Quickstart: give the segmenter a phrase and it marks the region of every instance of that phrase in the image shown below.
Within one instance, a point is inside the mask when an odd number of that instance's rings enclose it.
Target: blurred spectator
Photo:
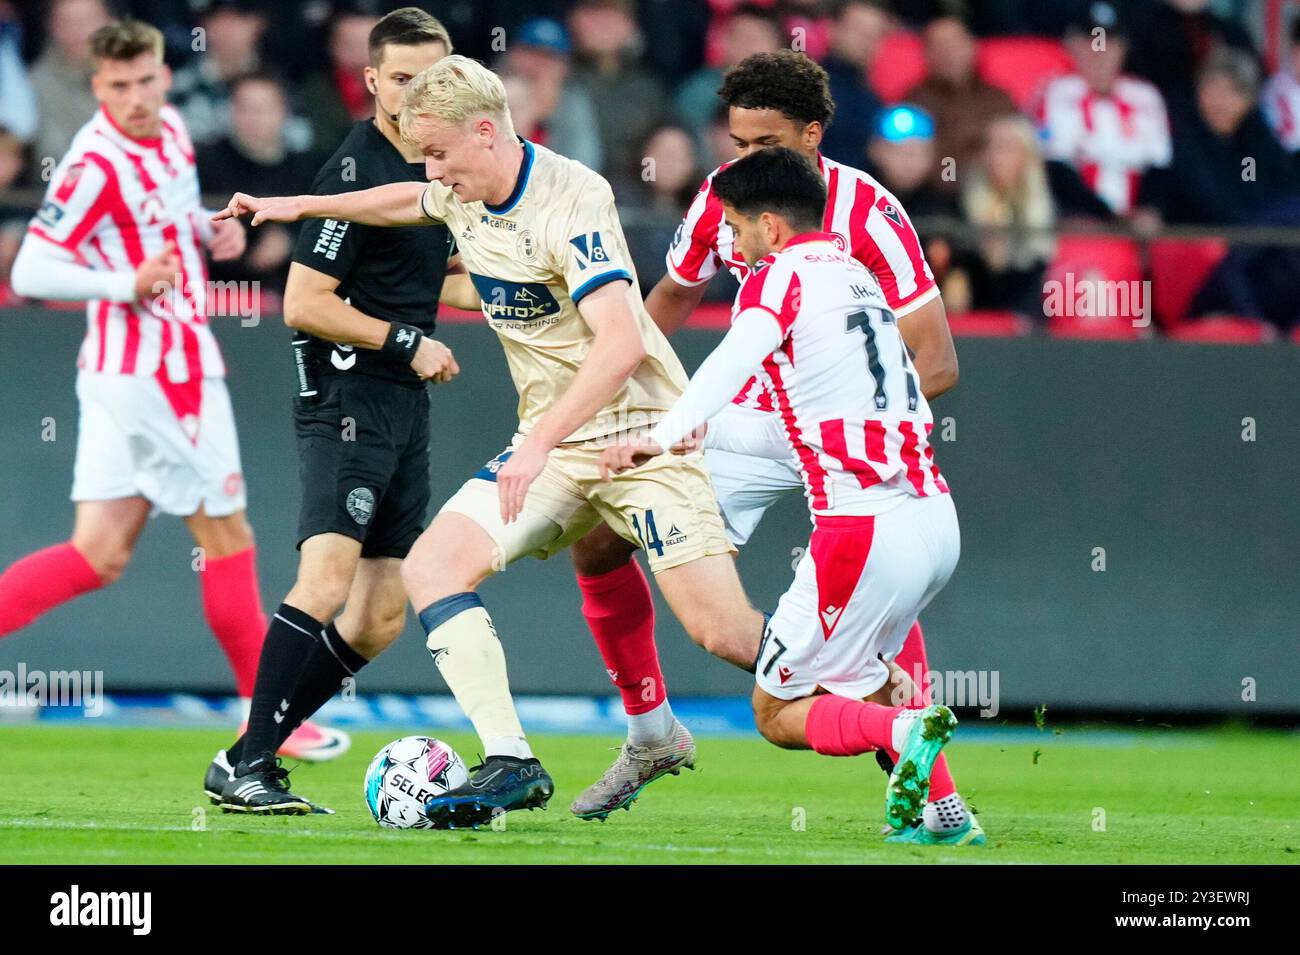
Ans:
[[[974,38],[961,19],[946,15],[926,25],[923,35],[927,77],[904,97],[933,115],[936,128],[936,147],[941,160],[931,180],[936,188],[950,196],[958,191],[958,181],[965,177],[968,166],[980,151],[986,130],[995,118],[1016,111],[1015,104],[1006,92],[983,81],[976,73],[976,46]],[[944,163],[947,159],[955,161],[956,177],[944,176]]]
[[[1300,16],[1292,20],[1290,35],[1290,49],[1279,70],[1265,85],[1262,97],[1262,104],[1265,116],[1282,146],[1293,155],[1300,155]]]
[[[666,87],[672,87],[704,61],[705,37],[708,29],[710,14],[708,0],[642,0],[639,7],[641,29],[646,38],[646,63]]]
[[[28,206],[9,205],[3,198],[20,178],[25,164],[24,146],[18,137],[0,127],[0,305],[8,304],[11,297],[8,288],[11,268],[23,238],[32,211]]]
[[[665,109],[665,95],[656,78],[639,65],[639,51],[643,42],[634,19],[630,0],[578,0],[569,16],[575,51],[574,83],[585,89],[595,107],[606,169],[618,172],[625,168],[633,158],[636,144],[643,140]]]
[[[1282,150],[1257,107],[1259,72],[1253,56],[1239,50],[1221,49],[1211,56],[1197,78],[1194,105],[1182,105],[1171,110],[1174,147],[1173,160],[1167,170],[1152,170],[1144,182],[1143,198],[1156,204],[1167,221],[1200,224],[1245,224],[1265,208],[1300,190],[1300,179],[1290,157]]]
[[[313,171],[311,162],[288,148],[283,131],[290,114],[287,93],[279,80],[267,73],[250,73],[230,83],[230,131],[227,136],[198,150],[197,159],[201,185],[205,193],[226,197],[236,192],[254,190],[273,195],[295,195],[309,191]],[[250,232],[246,254],[235,263],[213,263],[213,277],[218,280],[255,280],[278,291],[283,290],[284,269],[293,250],[294,232],[283,226],[270,223]]]
[[[514,78],[520,82],[506,84],[513,117],[516,102],[525,110],[527,125],[516,124],[519,134],[596,170],[602,169],[604,159],[595,108],[585,89],[570,81],[570,41],[563,24],[548,18],[533,18],[525,22],[507,47],[507,52],[496,65],[504,79]]]
[[[939,217],[958,219],[959,212],[956,200],[935,190],[930,179],[937,161],[933,121],[929,114],[908,104],[901,104],[882,112],[878,118],[867,151],[869,161],[866,168],[900,203],[917,228],[925,249],[925,254],[937,281],[942,285],[952,259],[952,244],[947,236],[937,231],[924,220]]]
[[[7,0],[0,0],[0,126],[25,143],[31,141],[36,132],[38,115],[35,96],[22,57],[22,28],[15,9]]]
[[[656,125],[636,144],[627,167],[612,178],[620,204],[660,214],[667,218],[680,219],[698,188],[700,174],[694,143],[688,131],[675,124],[661,123]]]
[[[890,12],[881,0],[843,0],[837,6],[829,37],[830,49],[822,64],[828,75],[832,97],[836,104],[835,120],[827,130],[820,150],[832,160],[859,167],[864,160],[867,141],[882,104],[867,83],[867,72],[890,25]]]
[[[267,25],[266,16],[249,0],[218,0],[207,9],[199,20],[199,32],[196,37],[198,55],[187,65],[176,71],[170,97],[183,116],[195,143],[200,145],[216,141],[229,129],[231,82],[240,75],[258,69],[260,64],[260,44]]]
[[[369,118],[373,115],[373,98],[366,87],[363,77],[364,68],[370,64],[369,33],[380,17],[346,9],[337,15],[330,25],[327,52],[328,62],[323,69],[308,78],[301,88],[302,107],[313,124],[313,147],[322,150],[332,150],[348,133],[356,121]]]
[[[1052,191],[1061,213],[1103,218],[1129,215],[1136,208],[1142,177],[1151,167],[1168,167],[1172,153],[1166,109],[1160,92],[1149,82],[1122,74],[1128,47],[1127,34],[1114,6],[1100,2],[1091,4],[1088,14],[1072,23],[1064,39],[1078,72],[1050,80],[1043,93],[1038,118]]]
[[[1000,230],[978,236],[973,244],[968,244],[960,260],[969,291],[960,288],[960,273],[949,277],[953,292],[952,310],[961,312],[963,297],[973,309],[1010,310],[1036,318],[1042,318],[1043,274],[1056,248],[1051,231],[1055,224],[1055,212],[1033,125],[1021,116],[1004,115],[990,122],[985,145],[963,180],[960,202],[966,220],[976,228]],[[950,288],[944,287],[944,295],[947,300]]]
[[[725,71],[755,53],[776,51],[785,46],[786,36],[780,20],[769,10],[750,4],[742,4],[731,13],[726,22],[723,37],[723,62],[720,67],[702,67],[686,78],[674,96],[674,109],[678,118],[695,136],[697,143],[703,144],[708,136],[709,127],[717,103],[716,94]]]
[[[1128,65],[1133,73],[1149,80],[1159,88],[1172,108],[1175,100],[1189,98],[1188,79],[1197,75],[1215,51],[1225,46],[1253,53],[1249,36],[1240,25],[1209,12],[1210,0],[1150,0],[1134,6],[1131,35],[1133,39]]]
[[[59,157],[64,154],[76,133],[93,115],[99,105],[90,90],[91,61],[89,46],[89,35],[109,21],[109,13],[103,0],[52,0],[47,21],[49,42],[29,73],[36,94],[39,123],[34,145],[37,157]]]

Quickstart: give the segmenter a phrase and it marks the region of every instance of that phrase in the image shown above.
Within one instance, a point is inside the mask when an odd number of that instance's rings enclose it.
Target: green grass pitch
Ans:
[[[566,810],[571,798],[606,766],[618,741],[595,737],[536,736],[531,741],[558,784],[550,811],[509,814],[505,831],[446,832],[381,830],[369,819],[360,785],[369,757],[397,733],[356,733],[353,750],[333,763],[296,769],[294,789],[337,810],[337,815],[252,819],[222,813],[203,798],[199,785],[206,762],[226,737],[210,730],[102,728],[61,725],[0,727],[0,857],[8,863],[659,863],[1300,863],[1300,748],[1293,733],[1235,728],[1208,731],[1154,730],[1115,738],[1067,727],[1008,742],[954,739],[951,756],[955,777],[989,833],[989,846],[957,850],[885,845],[881,840],[884,777],[870,757],[839,759],[782,751],[758,739],[701,739],[698,770],[654,783],[629,812],[617,812],[606,823],[577,821]],[[454,733],[443,736],[472,761],[477,748],[473,738]]]

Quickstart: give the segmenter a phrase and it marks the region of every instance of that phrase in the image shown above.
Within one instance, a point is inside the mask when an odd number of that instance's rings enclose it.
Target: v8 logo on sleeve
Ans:
[[[600,232],[598,231],[574,237],[570,241],[576,252],[576,256],[579,268],[584,270],[596,266],[608,264],[611,260],[604,248]]]

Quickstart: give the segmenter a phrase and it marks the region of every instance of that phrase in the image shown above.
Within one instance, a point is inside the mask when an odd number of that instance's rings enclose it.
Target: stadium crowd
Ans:
[[[1036,326],[1075,327],[1047,304],[1050,284],[1080,277],[1148,285],[1156,328],[1197,338],[1198,327],[1223,340],[1260,341],[1300,330],[1300,18],[1288,0],[631,0],[427,0],[418,4],[445,22],[459,52],[485,61],[504,76],[518,132],[603,173],[614,186],[644,283],[663,274],[663,250],[704,174],[735,155],[715,92],[724,71],[752,53],[794,47],[817,60],[828,74],[837,112],[822,145],[827,157],[868,170],[899,198],[918,227],[958,331],[1017,334]],[[0,0],[0,304],[16,304],[5,283],[21,234],[55,162],[97,105],[88,87],[88,36],[112,15],[131,14],[163,28],[175,77],[172,95],[197,142],[202,187],[215,198],[252,187],[264,194],[300,193],[352,123],[373,109],[362,80],[369,29],[379,16],[411,0]],[[213,276],[281,284],[293,244],[288,229],[258,229],[243,260]],[[1093,313],[1083,334],[1134,338],[1152,332],[1131,320],[1097,322]],[[724,301],[731,292],[719,281],[711,295]]]

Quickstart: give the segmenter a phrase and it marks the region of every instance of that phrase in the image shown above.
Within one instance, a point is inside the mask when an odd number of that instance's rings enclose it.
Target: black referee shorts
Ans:
[[[310,537],[331,531],[362,542],[361,556],[404,558],[424,528],[430,496],[429,473],[429,396],[426,388],[413,388],[365,375],[335,374],[321,377],[319,402],[310,406],[295,405],[295,426],[300,465],[301,501],[297,546]]]

